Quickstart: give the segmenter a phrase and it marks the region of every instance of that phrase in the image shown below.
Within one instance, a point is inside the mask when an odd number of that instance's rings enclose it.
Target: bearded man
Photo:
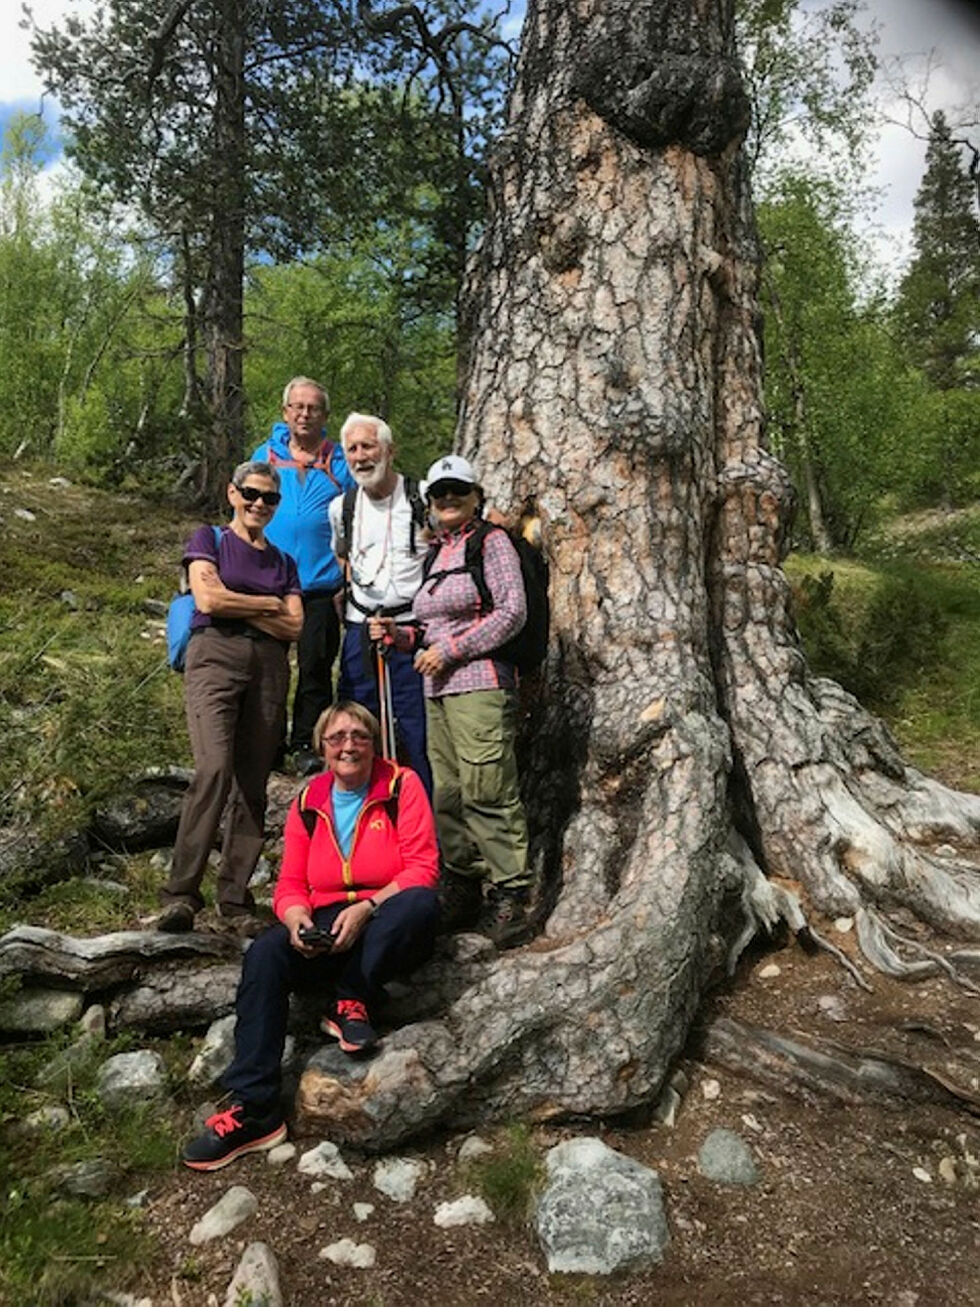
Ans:
[[[359,703],[377,716],[379,712],[377,651],[369,639],[367,619],[380,614],[404,623],[411,613],[412,601],[422,581],[422,570],[428,544],[424,508],[416,484],[394,470],[395,450],[390,426],[377,416],[351,413],[341,427],[340,440],[356,488],[331,501],[329,512],[335,551],[345,562],[347,578],[344,599],[344,629],[338,697]],[[431,800],[432,778],[426,751],[425,713],[422,678],[413,665],[413,655],[390,647],[384,650],[399,743],[409,766],[420,776]]]

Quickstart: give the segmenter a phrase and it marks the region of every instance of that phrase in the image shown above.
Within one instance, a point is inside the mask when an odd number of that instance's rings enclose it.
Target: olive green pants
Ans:
[[[427,745],[434,781],[434,807],[443,862],[449,871],[471,878],[487,878],[493,885],[522,888],[528,884],[526,819],[519,792],[517,766],[514,747],[516,715],[514,693],[503,690],[477,690],[426,701]]]

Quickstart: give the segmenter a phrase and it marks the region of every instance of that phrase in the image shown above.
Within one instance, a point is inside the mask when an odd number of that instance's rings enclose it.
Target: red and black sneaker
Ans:
[[[262,1115],[254,1114],[243,1102],[233,1102],[227,1109],[206,1119],[204,1132],[184,1147],[182,1156],[185,1166],[200,1171],[216,1171],[248,1153],[267,1150],[286,1140],[287,1128],[279,1112]]]
[[[340,1049],[345,1053],[356,1054],[365,1052],[373,1048],[378,1042],[378,1037],[370,1022],[366,1006],[362,1001],[355,999],[338,999],[332,1012],[328,1012],[321,1020],[321,1029],[330,1036],[338,1040]]]

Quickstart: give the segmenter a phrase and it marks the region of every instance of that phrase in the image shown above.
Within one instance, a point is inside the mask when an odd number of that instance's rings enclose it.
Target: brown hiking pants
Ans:
[[[218,904],[233,911],[247,908],[251,902],[247,887],[263,845],[267,779],[283,734],[289,672],[286,645],[274,639],[224,633],[209,626],[193,636],[188,647],[185,676],[186,715],[196,770],[183,803],[169,882],[160,896],[165,905],[180,900],[196,911],[204,906],[200,885],[225,806],[228,801],[217,887]]]

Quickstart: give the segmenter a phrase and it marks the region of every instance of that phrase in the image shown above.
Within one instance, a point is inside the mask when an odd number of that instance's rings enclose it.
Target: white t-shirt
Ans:
[[[405,492],[403,476],[399,475],[394,491],[383,499],[374,500],[359,487],[355,499],[350,541],[343,541],[343,496],[338,496],[329,504],[329,515],[334,539],[342,550],[346,547],[349,564],[352,595],[357,604],[372,613],[380,607],[388,609],[403,607],[407,610],[422,581],[422,568],[427,548],[421,525],[415,528],[416,553],[410,552],[412,512],[411,504]],[[361,623],[367,615],[347,600],[345,617],[348,622]]]

